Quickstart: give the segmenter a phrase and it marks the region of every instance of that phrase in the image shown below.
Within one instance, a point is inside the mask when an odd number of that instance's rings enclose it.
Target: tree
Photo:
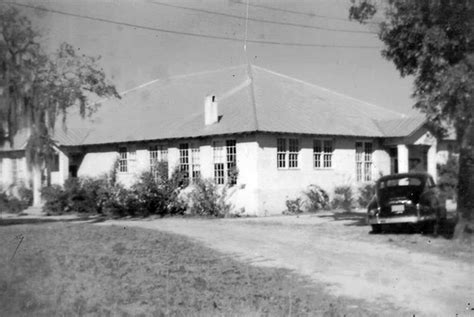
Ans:
[[[62,116],[65,125],[67,112],[70,107],[77,106],[80,110],[82,117],[92,114],[98,105],[88,102],[91,96],[110,97],[120,97],[115,88],[106,78],[105,73],[99,67],[97,62],[100,58],[78,55],[73,47],[66,43],[61,44],[57,51],[52,54],[45,53],[40,44],[40,35],[33,28],[30,21],[12,6],[0,5],[0,134],[13,145],[15,135],[24,128],[28,131],[28,139],[26,147],[27,166],[29,167],[33,181],[34,204],[38,204],[40,200],[41,176],[52,156],[54,143],[52,139],[57,118]]]
[[[403,76],[414,76],[414,96],[416,100],[414,107],[424,113],[432,127],[439,135],[443,135],[449,126],[455,129],[460,150],[459,163],[458,196],[458,221],[455,231],[455,238],[469,237],[474,230],[474,28],[474,2],[470,0],[389,0],[377,3],[373,0],[353,0],[349,13],[349,17],[363,23],[374,17],[378,11],[383,11],[385,15],[384,21],[380,23],[379,38],[386,44],[381,54],[393,63]]]

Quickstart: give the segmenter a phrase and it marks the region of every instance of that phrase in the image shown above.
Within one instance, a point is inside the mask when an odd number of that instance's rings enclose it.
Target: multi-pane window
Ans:
[[[185,178],[189,178],[189,145],[188,143],[184,143],[179,145],[179,169],[183,174]]]
[[[237,160],[236,145],[236,141],[234,140],[227,140],[226,143],[226,147],[227,169],[227,175],[229,184],[233,185],[237,183]]]
[[[214,169],[214,179],[216,184],[224,184],[225,182],[225,160],[224,147],[222,142],[213,141],[213,147]]]
[[[289,168],[297,168],[298,166],[298,159],[299,147],[299,143],[298,139],[289,139],[289,165],[288,163]]]
[[[237,161],[236,140],[226,140],[224,147],[224,142],[220,141],[214,141],[213,144],[214,170],[214,179],[216,184],[224,184],[228,183],[232,185],[237,183]]]
[[[119,172],[125,173],[128,172],[128,155],[127,148],[125,147],[120,147],[119,150],[119,157],[118,166]]]
[[[332,166],[333,144],[332,140],[313,140],[313,148],[314,168],[331,168]]]
[[[298,168],[299,146],[299,139],[289,139],[277,138],[277,167],[281,169],[286,167],[293,168]]]
[[[191,165],[192,175],[192,179],[196,179],[200,178],[201,174],[200,169],[200,148],[198,147],[193,147],[191,150],[191,161],[192,167]]]
[[[189,143],[184,143],[179,145],[179,168],[181,172],[183,172],[185,177],[194,180],[201,176],[200,165],[200,147],[190,147]]]
[[[286,168],[286,139],[280,138],[278,138],[277,141],[277,167],[280,168]]]
[[[371,142],[356,142],[356,178],[358,182],[363,181],[372,181],[372,160],[373,146]]]
[[[149,147],[150,169],[150,170],[156,178],[158,175],[158,164],[161,162],[167,162],[168,158],[168,152],[167,147],[166,147],[162,145],[154,145]]]

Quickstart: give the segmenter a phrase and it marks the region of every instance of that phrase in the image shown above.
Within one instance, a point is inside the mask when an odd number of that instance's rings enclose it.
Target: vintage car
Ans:
[[[368,206],[368,222],[372,227],[372,232],[377,233],[382,232],[382,226],[398,224],[410,224],[423,226],[424,231],[430,231],[437,234],[440,223],[446,219],[446,203],[435,184],[431,175],[427,173],[406,173],[402,174],[395,174],[381,177],[376,183],[375,194]]]

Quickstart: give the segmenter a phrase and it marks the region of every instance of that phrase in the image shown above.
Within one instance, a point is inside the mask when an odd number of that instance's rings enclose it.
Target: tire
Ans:
[[[378,234],[382,232],[382,225],[378,224],[374,224],[370,226],[372,227],[372,229],[371,233],[374,234]]]

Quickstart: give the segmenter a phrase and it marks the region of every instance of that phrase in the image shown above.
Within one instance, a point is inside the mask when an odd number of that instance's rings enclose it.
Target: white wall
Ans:
[[[361,138],[333,137],[333,149],[332,168],[328,169],[313,168],[313,140],[320,137],[306,136],[294,136],[270,134],[259,134],[257,138],[259,147],[257,158],[258,162],[258,177],[259,215],[281,214],[286,208],[286,200],[301,197],[303,192],[312,184],[318,185],[324,189],[331,195],[335,186],[350,185],[357,187],[355,165],[355,141],[372,141],[374,146],[373,161],[373,177],[377,178],[380,172],[387,174],[390,169],[390,161],[388,153],[380,148],[377,142],[371,139]],[[277,140],[279,138],[298,138],[300,147],[298,169],[277,169]]]

